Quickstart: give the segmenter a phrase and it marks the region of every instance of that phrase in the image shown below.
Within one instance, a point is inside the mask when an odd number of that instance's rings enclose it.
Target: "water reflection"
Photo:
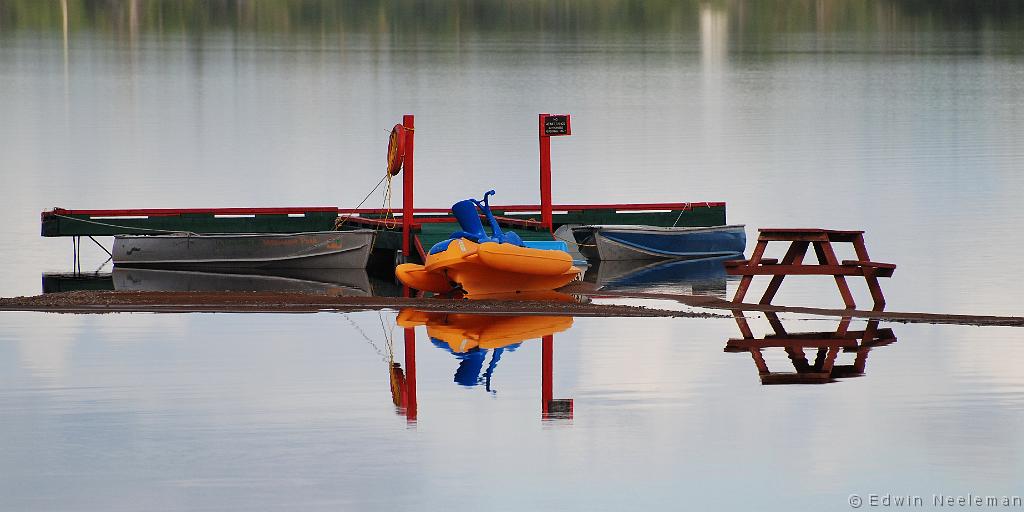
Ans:
[[[620,291],[642,291],[707,295],[725,298],[727,278],[723,262],[735,257],[718,257],[696,260],[676,260],[651,262],[642,260],[598,261],[587,270],[584,280],[595,284],[601,288]]]
[[[43,272],[41,278],[41,284],[42,294],[75,291],[113,291],[114,287],[111,272]]]
[[[864,375],[868,355],[872,348],[888,345],[897,341],[891,328],[878,328],[879,320],[869,320],[864,330],[849,330],[852,317],[842,317],[835,331],[825,332],[790,332],[785,329],[777,313],[770,312],[764,313],[775,333],[761,338],[755,338],[742,311],[732,311],[743,339],[729,339],[724,350],[728,352],[748,352],[752,357],[762,384],[821,384],[835,382],[839,379]],[[763,350],[780,348],[784,350],[793,367],[793,372],[772,371],[765,360]],[[854,354],[854,363],[842,365],[836,363],[840,351]],[[815,353],[813,363],[808,360],[807,351]]]
[[[405,329],[406,366],[404,373],[400,365],[392,364],[391,376],[393,401],[401,413],[412,419],[416,418],[415,399],[415,328],[423,326],[429,339],[434,346],[453,355],[458,362],[453,379],[455,384],[466,387],[481,387],[488,393],[497,394],[493,378],[503,354],[515,352],[526,340],[540,339],[542,343],[541,412],[543,419],[572,419],[573,399],[554,399],[553,394],[553,375],[554,335],[569,330],[573,324],[573,317],[531,315],[525,316],[485,315],[419,311],[412,309],[402,309],[397,318],[397,324]]]
[[[213,272],[116,267],[109,273],[43,273],[42,278],[42,293],[85,290],[147,291],[174,292],[283,292],[333,296],[399,296],[402,289],[386,276],[372,274],[362,269],[277,269],[270,271],[247,269],[243,272]]]

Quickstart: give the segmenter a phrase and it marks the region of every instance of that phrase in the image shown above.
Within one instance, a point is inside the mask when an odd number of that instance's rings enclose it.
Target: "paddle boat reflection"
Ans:
[[[807,332],[793,333],[786,330],[777,314],[772,312],[764,313],[775,333],[761,338],[755,338],[742,311],[732,311],[743,337],[739,339],[729,339],[724,350],[728,352],[747,352],[751,354],[763,385],[784,384],[821,384],[835,382],[839,379],[861,376],[865,373],[865,368],[869,352],[874,348],[888,345],[897,341],[892,329],[878,327],[879,320],[868,320],[864,330],[849,330],[852,318],[843,316],[834,332]],[[769,369],[762,352],[772,348],[783,348],[793,366],[794,372],[774,372]],[[840,351],[854,354],[853,364],[836,364]],[[808,360],[807,351],[814,351],[814,363]]]
[[[398,315],[397,324],[405,329],[405,372],[398,363],[391,364],[391,386],[393,402],[411,422],[417,417],[415,366],[415,328],[423,326],[433,345],[454,355],[460,361],[452,379],[460,386],[483,386],[487,392],[494,392],[491,383],[499,361],[505,352],[514,352],[525,340],[542,339],[542,419],[572,419],[572,399],[553,399],[553,346],[554,334],[566,331],[573,325],[573,318],[568,316],[512,316],[427,312],[404,308]]]

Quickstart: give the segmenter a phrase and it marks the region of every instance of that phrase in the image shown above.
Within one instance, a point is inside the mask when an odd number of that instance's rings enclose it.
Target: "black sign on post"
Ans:
[[[567,113],[563,115],[549,115],[544,117],[543,126],[543,135],[548,136],[552,136],[571,135],[570,117]]]

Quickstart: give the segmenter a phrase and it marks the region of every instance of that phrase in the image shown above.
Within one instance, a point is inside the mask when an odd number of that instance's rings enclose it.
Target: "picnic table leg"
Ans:
[[[825,373],[831,374],[832,370],[840,349],[838,345],[828,347],[828,353],[821,371]]]
[[[827,242],[814,242],[816,247],[816,252],[820,258],[824,258],[824,262],[819,260],[819,263],[830,265],[839,266],[840,264],[832,248],[831,243]],[[835,274],[834,278],[845,305],[847,309],[855,309],[856,305],[844,276]]]
[[[873,345],[876,340],[877,334],[877,328],[880,320],[869,320],[866,325],[862,340],[862,345]]]
[[[753,339],[754,337],[747,321],[744,315],[742,310],[733,310],[731,311],[744,339]]]
[[[875,311],[882,311],[885,306],[885,299],[878,281],[875,268],[864,268],[864,276],[874,303],[872,310]]]
[[[857,351],[853,367],[857,374],[863,374],[869,352],[876,339],[877,333],[878,320],[869,320],[865,329],[863,337],[860,346]]]
[[[865,243],[862,234],[856,236],[853,241],[854,249],[858,259],[862,261],[871,261],[867,251]]]
[[[814,364],[813,369],[820,372],[824,366],[826,362],[826,357],[828,353],[828,347],[819,347],[817,351]]]
[[[879,285],[875,269],[865,268],[865,279],[874,302],[873,311],[880,311],[884,309],[885,301],[884,296]],[[860,261],[870,261],[863,235],[859,235],[854,238],[853,243],[856,255]]]
[[[795,370],[799,373],[807,373],[811,368],[807,360],[806,355],[803,349],[798,347],[786,347],[785,350]]]
[[[751,283],[753,276],[751,275],[744,275],[741,279],[732,302],[737,303],[741,303]],[[764,253],[767,243],[765,240],[759,240],[747,265],[752,267],[759,265]]]
[[[871,347],[867,346],[862,346],[857,349],[855,359],[853,365],[854,372],[858,374],[863,374],[866,364],[866,360]]]
[[[799,241],[793,241],[780,263],[781,265],[797,265],[801,264],[808,248],[809,242]],[[777,292],[786,275],[777,275],[773,276],[759,303],[763,305],[769,305]]]
[[[836,330],[836,337],[843,337],[847,332],[853,318],[848,316],[841,318]]]
[[[764,313],[775,333],[779,336],[784,336],[788,335],[788,334],[781,321],[777,313],[773,312],[766,312]]]
[[[749,349],[758,371],[759,375],[766,375],[771,374],[764,359],[760,349]]]

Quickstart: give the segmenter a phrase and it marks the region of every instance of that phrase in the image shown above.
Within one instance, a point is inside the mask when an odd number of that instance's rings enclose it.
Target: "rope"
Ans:
[[[383,219],[384,225],[384,229],[392,230],[398,226],[398,221],[393,212],[392,207],[392,180],[393,176],[389,173],[385,173],[385,177],[387,181],[387,185],[384,194],[384,199],[382,202],[382,209],[385,208],[385,202],[386,204],[386,212]],[[387,223],[389,217],[393,220],[392,224]]]
[[[699,203],[695,203],[687,202],[681,210],[675,221],[673,223],[671,227],[676,227],[683,213],[687,211],[692,211],[695,205],[702,205],[707,208],[711,205],[707,202]]]
[[[578,245],[576,246],[589,247],[597,247],[597,245],[595,244],[589,244],[581,243],[575,240],[570,240],[556,236],[553,233],[553,237],[556,239],[568,243],[566,244],[572,243]]]
[[[386,210],[383,219],[384,225],[383,229],[390,230],[398,227],[398,221],[393,212],[392,203],[392,195],[393,189],[392,182],[393,176],[390,171],[386,167],[385,174],[381,179],[367,194],[354,209],[359,209],[366,201],[380,186],[386,180],[387,184],[383,196],[381,208]],[[388,162],[390,163],[398,150],[398,144],[389,144]],[[336,230],[340,230],[347,220],[355,214],[348,215],[336,221],[334,228]],[[403,127],[404,130],[415,131],[413,128]],[[373,226],[375,231],[379,230],[378,226]],[[389,218],[394,222],[389,224]]]
[[[393,362],[394,358],[393,328],[393,326],[391,331],[385,325],[382,312],[378,310],[378,315],[384,335],[388,352],[389,362]]]
[[[386,174],[367,194],[363,199],[353,210],[360,208],[365,202],[377,189],[388,177],[389,173]],[[340,229],[350,217],[355,215],[354,213],[348,215],[345,217],[339,217],[335,222],[334,230],[340,230]],[[390,186],[390,179],[389,182],[389,188]]]
[[[390,342],[388,342],[388,350],[389,354],[385,354],[384,350],[380,349],[376,342],[368,336],[362,328],[351,319],[347,313],[342,315],[352,326],[368,343],[381,358],[381,362],[389,363],[393,358],[392,346]]]
[[[682,209],[681,208],[679,214],[676,219],[673,223],[671,227],[676,227],[683,213],[688,210],[691,209],[691,203],[687,202]]]

